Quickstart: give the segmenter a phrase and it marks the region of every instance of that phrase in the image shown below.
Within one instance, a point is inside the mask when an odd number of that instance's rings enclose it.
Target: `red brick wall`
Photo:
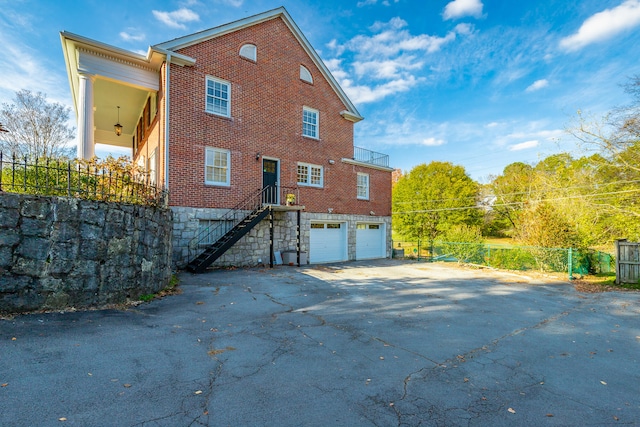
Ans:
[[[297,186],[297,161],[324,167],[324,188],[300,187],[298,201],[310,212],[326,212],[329,207],[336,213],[390,215],[391,173],[342,163],[340,158],[351,158],[353,154],[353,123],[342,118],[339,113],[346,108],[281,19],[278,18],[182,49],[179,53],[195,58],[197,63],[192,67],[171,66],[170,81],[170,171],[169,184],[171,205],[197,207],[231,207],[262,187],[262,160],[256,161],[256,153],[280,160],[280,185],[291,187]],[[231,151],[231,187],[204,185],[204,167],[205,147],[223,148]],[[221,117],[205,112],[206,75],[231,82],[231,118]],[[319,110],[319,140],[302,137],[302,113],[303,105]],[[356,177],[358,171],[370,174],[370,202],[356,199]],[[257,63],[239,57],[239,49],[246,43],[257,45]],[[314,85],[299,80],[299,65],[304,65],[313,75]]]

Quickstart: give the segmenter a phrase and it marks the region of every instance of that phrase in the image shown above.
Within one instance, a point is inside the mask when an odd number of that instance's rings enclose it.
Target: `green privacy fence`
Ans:
[[[417,259],[421,261],[445,261],[470,263],[504,269],[519,270],[535,270],[549,272],[567,272],[570,278],[580,275],[615,272],[615,265],[613,257],[609,254],[594,250],[578,250],[570,248],[548,248],[528,246],[513,246],[477,243],[443,242],[439,241],[429,242],[397,242],[393,243],[394,255]]]

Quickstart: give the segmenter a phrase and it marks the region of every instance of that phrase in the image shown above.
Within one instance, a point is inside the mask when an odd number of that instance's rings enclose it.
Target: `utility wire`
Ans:
[[[512,202],[510,203],[505,203],[490,205],[479,205],[460,207],[443,208],[419,210],[395,212],[392,212],[392,215],[406,214],[411,213],[427,213],[434,212],[455,211],[473,209],[485,209],[497,207],[503,207],[523,204],[526,202]],[[551,198],[536,200],[533,202],[541,202],[565,200],[589,197],[592,200],[599,200],[603,196],[636,192],[640,192],[640,188],[638,189],[625,190],[619,191],[595,194],[586,196],[582,195],[568,196],[556,198]]]

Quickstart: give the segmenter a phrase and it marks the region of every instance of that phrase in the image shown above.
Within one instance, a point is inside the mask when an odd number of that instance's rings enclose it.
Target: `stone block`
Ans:
[[[96,261],[86,260],[82,260],[76,261],[70,274],[70,276],[75,278],[82,277],[88,277],[97,276],[99,270],[100,262]]]
[[[97,225],[92,224],[82,223],[79,228],[78,237],[83,240],[95,240],[101,238],[103,232],[103,228]]]
[[[0,207],[10,209],[19,209],[21,201],[23,200],[24,196],[12,193],[0,193]]]
[[[0,231],[0,247],[12,247],[16,245],[21,239],[21,235],[17,230],[13,229],[4,229]]]
[[[15,253],[18,255],[31,260],[38,260],[45,261],[49,256],[49,252],[51,247],[51,243],[49,239],[38,237],[34,237],[26,236],[16,248]]]
[[[0,246],[0,274],[1,276],[3,270],[7,269],[12,266],[13,262],[13,252],[11,248],[6,246]]]
[[[48,273],[49,262],[48,264],[45,260],[36,260],[18,257],[15,261],[11,270],[12,274],[34,277],[45,277]]]
[[[109,241],[107,247],[107,257],[110,258],[113,256],[115,256],[128,253],[131,247],[131,237],[125,237],[123,238],[114,238]]]
[[[113,208],[112,208],[107,211],[106,216],[106,220],[108,223],[120,225],[123,221],[124,217],[124,212],[120,210]]]
[[[13,228],[17,227],[20,217],[18,209],[0,208],[0,228]]]
[[[24,236],[30,236],[47,237],[49,234],[51,226],[50,222],[40,218],[23,217],[22,222],[20,227],[21,231]]]
[[[88,240],[90,239],[85,239],[80,242],[79,260],[97,260],[97,261],[105,259],[107,255],[107,243],[102,239]]]
[[[29,276],[25,276],[8,273],[3,273],[5,274],[0,274],[0,293],[5,293],[16,292],[20,290],[20,289],[32,287],[34,282],[34,278]],[[2,308],[0,305],[0,311]]]
[[[85,223],[95,225],[100,227],[104,226],[106,218],[106,211],[103,209],[82,209],[82,221]]]
[[[52,201],[52,205],[53,217],[54,221],[62,220],[63,221],[68,221],[77,220],[79,211],[78,206],[79,200],[74,198],[65,198],[59,197]]]
[[[21,213],[24,217],[33,218],[43,219],[47,217],[51,211],[50,198],[37,198],[26,200],[22,203]]]

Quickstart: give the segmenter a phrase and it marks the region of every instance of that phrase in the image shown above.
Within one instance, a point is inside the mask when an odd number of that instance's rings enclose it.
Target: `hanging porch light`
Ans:
[[[120,106],[117,106],[118,112],[118,118],[117,122],[114,126],[114,130],[116,135],[119,136],[121,136],[123,128],[123,127],[119,122],[119,116]]]

